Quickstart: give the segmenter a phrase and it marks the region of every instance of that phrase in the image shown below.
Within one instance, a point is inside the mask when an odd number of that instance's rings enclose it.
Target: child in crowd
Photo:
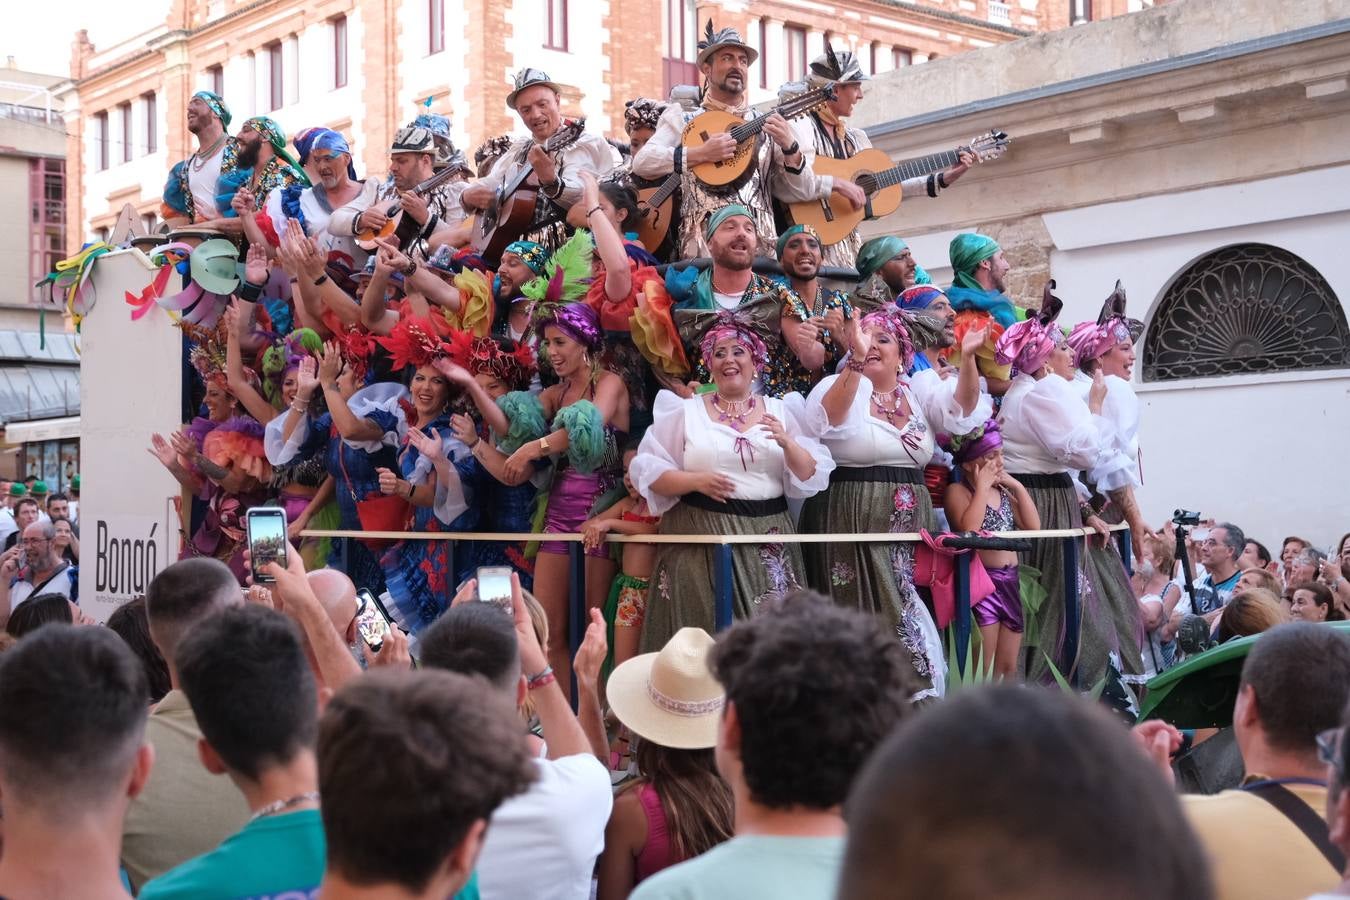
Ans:
[[[621,570],[613,581],[604,612],[611,629],[609,639],[613,651],[612,670],[634,656],[637,650],[645,614],[649,582],[655,555],[654,544],[622,544]],[[661,517],[652,515],[646,500],[638,494],[626,470],[637,452],[630,450],[624,454],[626,495],[584,522],[581,529],[587,550],[601,545],[604,535],[611,532],[628,535],[655,534]]]
[[[960,481],[948,485],[945,492],[945,507],[951,527],[956,531],[991,531],[1036,530],[1040,528],[1039,514],[1025,487],[1004,470],[1001,435],[996,421],[992,420],[969,434],[951,437],[947,443],[961,474]],[[1013,551],[981,550],[977,552],[995,588],[992,593],[972,604],[972,612],[981,632],[984,669],[1002,678],[1014,678],[1024,625],[1017,556]]]

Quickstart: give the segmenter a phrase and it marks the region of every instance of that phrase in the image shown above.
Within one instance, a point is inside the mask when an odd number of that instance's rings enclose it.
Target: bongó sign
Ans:
[[[97,602],[117,605],[144,592],[163,564],[165,551],[160,523],[152,517],[128,516],[97,520],[95,548],[95,595]]]

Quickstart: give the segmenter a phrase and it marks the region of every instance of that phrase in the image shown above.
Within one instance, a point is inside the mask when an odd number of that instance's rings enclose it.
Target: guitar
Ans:
[[[789,204],[792,219],[795,223],[809,225],[815,229],[823,246],[834,244],[845,239],[865,219],[879,218],[893,213],[900,205],[902,198],[901,181],[950,168],[960,162],[959,153],[966,149],[980,162],[998,158],[1007,150],[1010,140],[1005,132],[993,130],[972,140],[969,146],[908,160],[894,165],[886,154],[875,148],[866,149],[843,161],[818,155],[811,166],[816,174],[851,180],[863,190],[868,199],[864,208],[849,209],[846,203],[834,208],[830,199],[798,202]]]
[[[730,134],[737,144],[734,156],[726,160],[701,163],[692,167],[693,174],[703,183],[715,187],[731,184],[744,176],[756,155],[756,138],[762,130],[769,115],[776,113],[787,119],[798,117],[834,98],[833,85],[828,84],[788,99],[763,116],[745,120],[730,113],[718,110],[705,111],[690,121],[685,127],[682,137],[682,144],[687,152],[706,143],[712,135],[724,132]]]
[[[405,253],[424,225],[403,214],[400,201],[396,200],[384,210],[387,220],[380,229],[364,229],[356,234],[356,244],[364,250],[376,250],[377,241],[386,241],[392,236],[396,238],[397,246]],[[440,171],[418,184],[412,189],[412,193],[421,197],[451,179],[455,173],[448,168]]]
[[[657,186],[637,189],[638,220],[634,228],[639,241],[652,253],[656,254],[670,230],[674,213],[674,203],[673,196],[681,182],[681,174],[677,173],[668,176]]]
[[[526,162],[514,176],[501,185],[493,201],[478,217],[470,243],[479,254],[493,267],[499,263],[501,254],[507,246],[529,232],[534,223],[538,194],[538,180],[532,167]],[[571,144],[584,132],[585,119],[578,119],[566,124],[543,144],[543,150],[550,154]]]

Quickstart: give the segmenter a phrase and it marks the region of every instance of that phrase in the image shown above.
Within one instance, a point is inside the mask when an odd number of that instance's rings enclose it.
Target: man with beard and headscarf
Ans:
[[[889,305],[903,291],[916,285],[932,283],[927,272],[917,264],[906,242],[897,236],[887,235],[870,239],[862,244],[858,251],[855,264],[861,278],[853,293],[855,302],[868,311]]]
[[[999,364],[995,356],[995,343],[1004,330],[1023,318],[1024,314],[1006,293],[1005,279],[1010,267],[1000,246],[990,237],[973,233],[962,233],[953,238],[949,246],[949,256],[954,278],[954,284],[946,290],[946,294],[957,314],[956,341],[969,329],[989,328],[985,344],[976,355],[980,373],[986,378],[989,392],[1000,397],[1010,385],[1010,366]],[[943,356],[959,368],[961,363],[959,350],[953,349]]]
[[[230,209],[224,213],[226,219],[238,217],[241,213],[256,212],[264,209],[269,196],[293,184],[309,187],[310,181],[298,162],[286,151],[287,138],[278,123],[267,117],[257,116],[245,121],[238,136],[239,146],[235,171],[222,178],[222,195],[230,193]]]
[[[788,281],[787,301],[781,310],[781,329],[784,343],[796,358],[791,389],[806,395],[822,377],[833,373],[846,352],[845,321],[855,315],[846,293],[823,286],[817,277],[822,261],[823,251],[819,238],[810,225],[792,225],[781,234],[776,245],[777,258]]]
[[[681,208],[677,248],[679,257],[690,258],[709,255],[704,228],[713,213],[732,203],[750,210],[758,239],[752,255],[770,255],[777,235],[771,201],[795,202],[822,198],[822,180],[811,171],[812,150],[802,144],[794,128],[777,113],[769,116],[757,141],[756,156],[747,176],[726,186],[716,187],[701,183],[692,170],[695,165],[734,158],[738,144],[729,133],[712,134],[701,147],[684,148],[682,135],[689,122],[706,111],[718,110],[749,119],[752,115],[748,100],[748,70],[760,53],[745,43],[737,31],[728,28],[714,32],[710,20],[698,49],[698,65],[706,81],[700,105],[689,109],[673,103],[661,116],[655,132],[632,161],[632,174],[644,179],[659,180],[674,173],[681,173]],[[862,190],[847,180],[832,185],[839,201],[861,206],[865,200]]]
[[[862,82],[867,79],[856,55],[848,51],[835,51],[826,39],[824,52],[810,63],[805,85],[798,83],[783,86],[780,96],[832,84],[835,96],[805,115],[802,120],[809,129],[814,155],[840,160],[848,159],[872,145],[865,132],[845,123],[864,94]],[[942,172],[905,180],[901,184],[903,198],[922,195],[936,198],[941,190],[951,186],[976,160],[969,150],[961,150],[960,163]],[[843,240],[823,247],[823,266],[853,268],[861,243],[861,238],[856,229]],[[834,186],[832,176],[822,176],[822,197],[828,198]]]
[[[172,227],[219,219],[223,213],[218,204],[220,176],[233,172],[237,166],[238,139],[230,136],[227,131],[231,118],[230,110],[221,97],[209,91],[198,91],[189,102],[186,111],[188,129],[197,141],[197,151],[190,157],[173,165],[166,182],[162,198],[161,217]]]

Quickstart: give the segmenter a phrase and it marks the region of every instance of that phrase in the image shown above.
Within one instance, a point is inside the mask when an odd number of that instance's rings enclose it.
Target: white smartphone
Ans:
[[[477,593],[479,601],[493,603],[505,610],[509,615],[512,611],[512,598],[510,578],[513,569],[507,565],[498,567],[478,567],[477,572]]]
[[[269,563],[276,562],[284,568],[287,564],[287,522],[285,512],[281,507],[263,507],[250,508],[246,515],[246,530],[251,562],[254,584],[270,583],[274,580],[262,570]]]

